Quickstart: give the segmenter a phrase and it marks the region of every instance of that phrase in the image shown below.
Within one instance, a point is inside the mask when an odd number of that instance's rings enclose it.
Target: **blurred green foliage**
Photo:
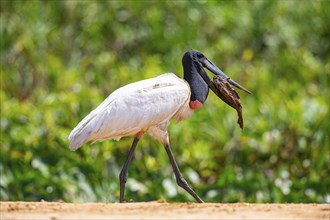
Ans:
[[[73,201],[118,201],[119,193],[118,175],[126,157],[133,138],[87,144],[76,152],[69,151],[67,137],[75,125],[117,88],[128,83],[156,76],[165,72],[173,72],[182,77],[181,58],[185,51],[193,48],[202,52],[231,77],[253,92],[253,96],[241,93],[245,125],[243,132],[238,128],[236,112],[211,93],[204,107],[187,120],[178,124],[172,123],[169,128],[172,147],[181,170],[196,192],[207,202],[330,202],[329,153],[329,76],[330,0],[244,1],[67,1],[2,1],[0,2],[1,72],[1,119],[0,190],[1,200],[52,201],[56,200]],[[186,192],[177,187],[174,176],[164,149],[155,139],[146,136],[139,144],[130,167],[125,199],[136,201],[163,199],[170,201],[195,201]]]

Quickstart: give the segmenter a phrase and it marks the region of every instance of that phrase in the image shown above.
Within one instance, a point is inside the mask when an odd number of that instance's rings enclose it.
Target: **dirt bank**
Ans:
[[[154,202],[132,203],[118,204],[120,203],[80,203],[46,202],[0,202],[0,220],[11,219],[48,219],[52,220],[61,219],[330,219],[330,204],[256,204],[240,203],[230,204],[208,203],[204,204],[190,203],[174,203]]]

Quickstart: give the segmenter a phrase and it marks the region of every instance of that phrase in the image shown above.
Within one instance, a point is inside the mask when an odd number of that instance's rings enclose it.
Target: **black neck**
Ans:
[[[193,101],[197,100],[202,103],[204,103],[207,98],[209,91],[209,90],[208,86],[199,73],[198,69],[203,67],[196,61],[184,62],[186,61],[190,61],[188,60],[183,59],[184,79],[189,83],[191,91],[191,101]]]

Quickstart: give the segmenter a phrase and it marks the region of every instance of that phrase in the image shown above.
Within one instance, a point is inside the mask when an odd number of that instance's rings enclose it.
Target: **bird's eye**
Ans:
[[[201,53],[198,53],[197,56],[199,58],[203,58],[205,56]]]

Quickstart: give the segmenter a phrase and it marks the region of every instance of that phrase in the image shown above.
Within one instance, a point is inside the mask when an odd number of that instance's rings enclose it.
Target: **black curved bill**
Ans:
[[[200,60],[203,66],[216,75],[219,75],[225,78],[229,83],[237,88],[242,90],[250,94],[253,94],[248,90],[246,89],[242,86],[233,80],[231,79],[224,73],[214,64],[208,59],[205,57],[204,57],[201,59]]]

